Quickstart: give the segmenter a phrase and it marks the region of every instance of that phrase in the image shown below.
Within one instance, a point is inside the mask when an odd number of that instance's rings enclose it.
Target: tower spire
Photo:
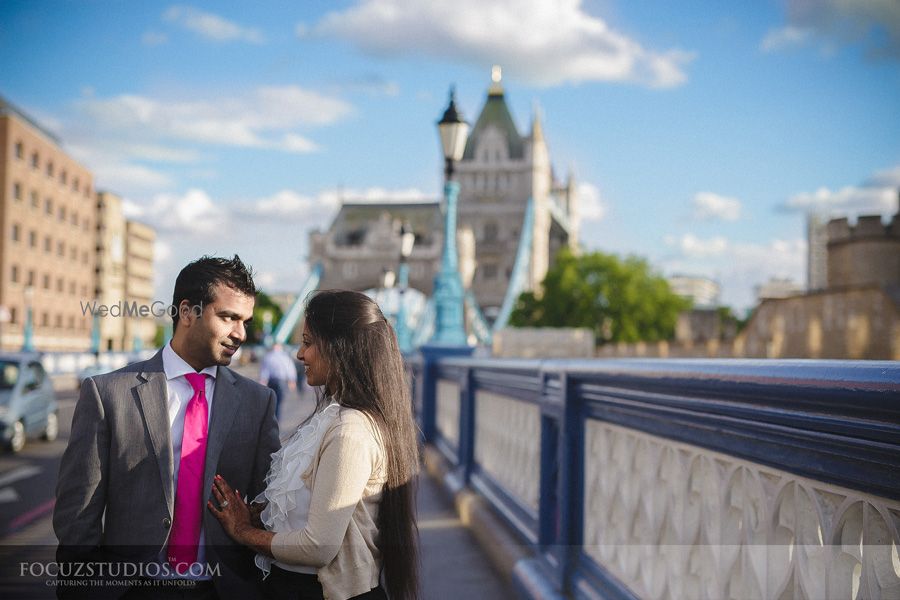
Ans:
[[[489,91],[489,96],[502,96],[504,93],[503,87],[501,82],[502,78],[502,68],[498,65],[493,65],[491,71],[491,78],[492,82]]]

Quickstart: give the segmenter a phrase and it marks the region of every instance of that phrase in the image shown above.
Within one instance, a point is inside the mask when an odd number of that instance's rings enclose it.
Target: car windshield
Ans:
[[[0,361],[0,390],[12,389],[17,381],[19,372],[19,366],[17,362],[4,361]]]

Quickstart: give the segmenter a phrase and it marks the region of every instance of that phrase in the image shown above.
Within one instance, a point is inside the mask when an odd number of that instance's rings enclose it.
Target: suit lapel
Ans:
[[[161,352],[147,361],[145,370],[138,375],[143,381],[135,389],[142,411],[145,423],[157,460],[163,490],[170,516],[172,514],[174,503],[173,478],[173,455],[167,409],[167,390],[166,379],[162,364]]]
[[[228,368],[218,367],[216,382],[211,409],[211,414],[207,442],[204,476],[204,499],[209,497],[218,461],[239,406],[239,400],[235,387],[237,380]]]

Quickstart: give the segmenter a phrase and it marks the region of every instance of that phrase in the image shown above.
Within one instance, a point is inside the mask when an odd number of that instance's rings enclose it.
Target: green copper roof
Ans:
[[[480,137],[487,128],[492,125],[498,128],[504,133],[508,143],[509,158],[521,159],[523,155],[523,140],[517,129],[501,91],[492,90],[489,94],[484,106],[468,139],[462,160],[470,160],[474,158],[476,148],[479,142]]]

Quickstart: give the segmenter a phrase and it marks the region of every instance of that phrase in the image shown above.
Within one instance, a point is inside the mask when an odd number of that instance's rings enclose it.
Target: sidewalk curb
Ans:
[[[456,510],[463,525],[468,528],[488,557],[493,566],[518,593],[520,597],[535,600],[561,600],[565,597],[560,593],[552,579],[545,571],[540,562],[527,547],[496,514],[485,499],[463,485],[450,470],[448,462],[434,446],[426,445],[424,449],[424,460],[426,471],[453,499]]]

